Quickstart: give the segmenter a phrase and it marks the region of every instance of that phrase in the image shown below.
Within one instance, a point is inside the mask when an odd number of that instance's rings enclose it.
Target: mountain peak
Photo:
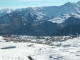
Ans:
[[[72,2],[68,2],[63,5],[68,6],[73,6],[77,4]]]
[[[71,4],[71,2],[67,2],[66,4]]]
[[[76,3],[79,5],[80,5],[80,0]]]

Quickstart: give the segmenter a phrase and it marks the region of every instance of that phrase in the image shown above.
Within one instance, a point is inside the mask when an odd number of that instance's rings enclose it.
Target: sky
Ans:
[[[0,8],[6,8],[4,7],[8,8],[6,7],[11,8],[15,8],[28,7],[32,7],[45,6],[59,6],[64,4],[68,2],[75,2],[75,3],[79,1],[80,0],[0,0]]]

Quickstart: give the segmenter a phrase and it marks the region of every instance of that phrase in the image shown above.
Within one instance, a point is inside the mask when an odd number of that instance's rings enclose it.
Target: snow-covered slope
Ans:
[[[79,14],[80,13],[80,6],[77,3],[70,3],[70,2],[66,3],[64,5],[61,5],[61,6],[35,7],[33,8],[31,7],[30,9],[33,11],[30,11],[31,13],[34,12],[35,15],[37,15],[37,18],[36,18],[39,21],[40,20],[44,21],[44,20],[50,20],[50,19],[53,19],[56,18],[62,15],[64,15],[64,14],[73,15],[73,14]],[[29,8],[28,9],[29,9]],[[34,11],[35,11],[35,12]]]
[[[53,13],[53,17],[57,17],[61,15],[62,14],[71,14],[69,15],[73,14],[80,13],[80,6],[78,4],[74,3],[71,3],[69,2],[61,6]]]
[[[73,15],[67,14],[63,14],[59,16],[59,17],[48,20],[51,21],[51,22],[59,24],[64,27],[69,25],[73,25],[80,24],[79,20],[80,22],[80,15],[78,14],[71,14]]]
[[[35,8],[31,8],[37,12],[36,14],[40,16],[40,13],[41,15],[45,15],[40,18],[40,20],[45,20],[46,19],[46,20],[54,19],[54,18],[57,18],[59,16],[64,14],[68,14],[69,15],[80,13],[80,6],[77,3],[71,3],[71,2],[66,3],[64,5],[61,5],[61,6],[35,7]],[[39,13],[39,14],[38,14]],[[38,19],[39,20],[39,19]]]
[[[27,20],[27,17],[30,12],[32,18],[33,17],[36,15],[37,16],[35,20],[33,21],[42,21],[49,20],[55,18],[56,18],[61,15],[64,14],[69,14],[70,15],[80,13],[80,7],[78,3],[80,2],[76,3],[73,3],[69,2],[67,3],[63,4],[65,5],[57,6],[51,6],[37,7],[30,7],[26,8],[16,9],[15,8],[14,13],[19,13],[19,15],[20,15]],[[8,9],[2,9],[1,11],[0,9],[0,14],[1,16],[0,17],[4,15],[11,12],[12,11],[14,10]],[[4,13],[5,13],[6,14],[4,14]]]
[[[64,22],[64,21],[70,17],[70,15],[68,14],[62,14],[62,15],[56,18],[51,19],[48,21],[52,21],[51,22],[60,24]]]
[[[5,8],[4,9],[0,9],[0,18],[5,15],[14,11],[13,9]]]
[[[80,0],[76,3],[79,5],[80,7]]]
[[[47,17],[45,18],[48,18],[48,20],[54,18],[56,18],[61,15],[65,14],[69,14],[70,15],[80,13],[80,6],[76,3],[75,3],[67,2],[69,3],[65,3],[64,5],[59,6],[55,6],[43,7],[39,8],[41,7],[37,8],[33,8],[37,10],[35,11],[39,11],[38,12],[43,14]],[[43,21],[43,18],[42,19]]]
[[[50,46],[43,44],[30,43],[24,42],[26,43],[21,43],[7,42],[2,43],[4,42],[0,42],[0,60],[31,60],[29,59],[38,60],[79,60],[80,58],[80,37],[75,37],[77,38],[74,38],[66,40],[62,40],[62,41],[58,39],[58,40],[53,42],[54,46]]]
[[[15,30],[15,29],[20,28],[28,23],[30,23],[36,25],[41,25],[39,24],[43,23],[47,21],[50,21],[54,23],[52,24],[56,23],[60,26],[63,27],[71,24],[69,24],[69,23],[65,23],[66,20],[71,17],[79,18],[80,20],[80,5],[79,4],[80,2],[74,3],[68,2],[60,6],[49,6],[37,7],[33,7],[23,8],[12,10],[14,9],[4,9],[0,10],[0,24],[1,28],[0,26],[1,34],[6,34],[3,32],[7,32],[9,33],[6,33],[8,34]],[[70,19],[70,23],[71,23],[71,21],[73,25],[73,23]],[[53,27],[50,28],[50,29],[51,30]],[[11,32],[9,32],[8,31],[10,30]],[[76,21],[75,24],[77,24]],[[80,24],[79,21],[78,24]]]
[[[3,37],[1,35],[0,38],[0,42],[5,42]]]

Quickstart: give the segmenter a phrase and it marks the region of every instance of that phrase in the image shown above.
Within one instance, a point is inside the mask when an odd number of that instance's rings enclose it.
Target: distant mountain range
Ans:
[[[63,5],[59,6],[52,6],[36,7],[31,7],[18,9],[12,10],[14,9],[7,9],[9,8],[5,9],[0,9],[0,35],[8,35],[12,34],[21,35],[27,35],[38,36],[45,35],[43,36],[54,35],[66,35],[65,31],[64,34],[61,34],[61,30],[62,32],[66,27],[68,28],[70,26],[75,26],[75,27],[77,30],[76,26],[80,24],[80,1],[76,2],[78,3],[74,3],[68,2]],[[76,29],[75,32],[77,33]],[[67,35],[70,34],[69,32]],[[55,32],[59,31],[58,32],[58,33]],[[73,28],[72,31],[74,30]]]

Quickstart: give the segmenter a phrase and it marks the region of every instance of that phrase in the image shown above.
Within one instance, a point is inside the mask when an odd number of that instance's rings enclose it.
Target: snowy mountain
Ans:
[[[5,15],[14,11],[14,9],[4,8],[5,9],[0,9],[0,18]]]
[[[33,15],[31,16],[36,15],[37,16],[35,20],[33,21],[45,21],[56,18],[61,15],[66,14],[70,15],[75,14],[79,14],[80,12],[80,7],[77,3],[73,3],[67,2],[69,3],[65,3],[64,5],[59,6],[55,6],[41,7],[30,7],[24,10],[26,11],[21,10],[23,11],[22,12],[20,12],[26,14],[24,17],[23,15],[24,19],[26,15],[27,16],[27,14],[30,13]],[[27,13],[25,12],[29,12]]]
[[[59,16],[63,14],[69,14],[69,15],[76,14],[78,13],[79,14],[80,13],[80,7],[78,3],[70,3],[70,2],[66,3],[64,5],[61,5],[61,6],[48,6],[46,7],[44,6],[44,7],[28,7],[28,8],[16,9],[13,11],[14,13],[20,13],[21,16],[27,20],[27,16],[28,16],[28,14],[31,14],[31,17],[34,17],[34,15],[36,15],[36,19],[33,19],[34,21],[45,21],[45,20],[50,20],[50,19],[57,18]],[[6,12],[7,14],[8,12],[10,13],[12,10],[11,9],[4,9],[0,11],[4,12],[4,13]],[[1,13],[1,12],[0,12]],[[1,15],[2,15],[2,14]]]
[[[69,2],[65,4],[61,6],[60,6],[56,13],[56,15],[67,14],[71,14],[69,15],[73,14],[80,13],[80,6],[78,4],[74,3],[71,3]]]
[[[80,1],[79,1],[77,3],[80,7]]]
[[[41,30],[43,30],[47,34],[48,33],[49,36],[52,32],[51,30],[53,30],[53,32],[61,27],[61,28],[73,24],[74,25],[74,24],[80,24],[79,19],[80,19],[80,5],[79,5],[79,2],[76,3],[67,2],[67,3],[65,3],[64,5],[61,5],[61,6],[43,6],[43,7],[28,7],[28,8],[20,8],[20,9],[15,9],[15,10],[12,10],[12,9],[2,9],[2,10],[0,10],[0,25],[1,26],[0,29],[1,31],[0,32],[1,35],[6,33],[6,34],[12,33],[13,31],[20,29],[22,26],[25,26],[27,23],[30,23],[36,25],[42,28]],[[48,21],[48,24],[45,26],[45,22],[47,22]],[[52,22],[51,24],[49,24],[49,21]],[[78,20],[77,22],[75,18],[77,18]],[[53,27],[50,27],[51,25],[52,24]],[[47,26],[51,28],[47,28]],[[57,26],[58,28],[55,28]],[[75,21],[73,22],[73,20]],[[72,19],[72,18],[74,18]],[[55,25],[55,24],[57,24]],[[9,30],[9,29],[11,29]],[[52,24],[53,23],[53,24]],[[54,25],[54,26],[53,25]],[[6,33],[7,32],[7,33]]]
[[[72,3],[68,2],[68,3],[63,4],[65,5],[57,6],[50,6],[44,7],[46,6],[42,7],[31,7],[19,9],[15,9],[14,11],[10,9],[4,9],[0,10],[0,13],[1,17],[6,14],[12,12],[16,13],[14,14],[19,13],[19,15],[21,15],[23,19],[24,17],[27,21],[28,18],[27,17],[30,13],[32,18],[33,17],[36,15],[36,19],[32,19],[32,20],[37,21],[43,21],[52,19],[56,18],[61,15],[64,14],[69,14],[70,15],[79,13],[78,14],[80,13],[80,7],[78,3],[80,2],[76,3]],[[30,20],[31,20],[31,19],[30,18]]]
[[[59,24],[63,26],[65,26],[73,24],[74,26],[74,22],[76,24],[80,24],[79,20],[80,22],[79,18],[80,20],[80,15],[78,14],[73,14],[71,15],[67,14],[63,14],[59,16],[59,17],[48,20],[48,21]],[[68,21],[68,22],[67,23],[67,21]]]

